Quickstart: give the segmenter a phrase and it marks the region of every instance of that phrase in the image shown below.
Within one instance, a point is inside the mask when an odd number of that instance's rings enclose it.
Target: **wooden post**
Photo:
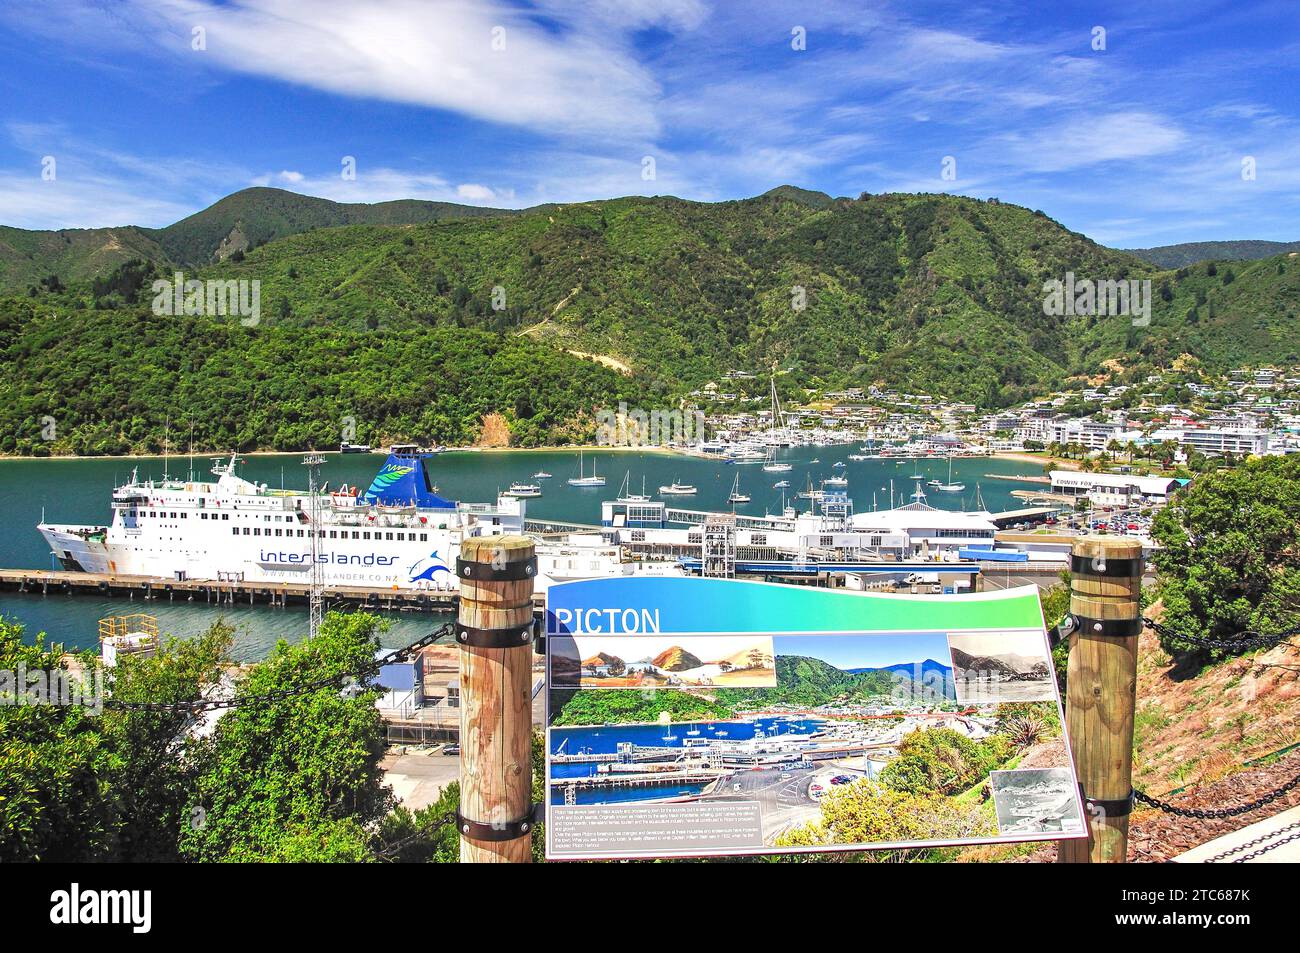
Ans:
[[[1066,722],[1077,772],[1086,799],[1089,838],[1060,841],[1057,860],[1068,863],[1122,863],[1126,860],[1132,785],[1132,764],[1138,637],[1142,630],[1140,596],[1143,569],[1141,541],[1128,537],[1087,536],[1077,538],[1072,546],[1070,611],[1076,623],[1070,635],[1066,695]]]
[[[464,539],[458,569],[460,600],[456,636],[460,647],[460,761],[461,863],[530,863],[532,798],[531,751],[531,707],[533,599],[535,568],[534,541],[520,536],[495,536]],[[493,840],[495,834],[517,831],[513,823],[528,820],[521,835]],[[494,641],[510,647],[485,647]],[[474,822],[495,828],[474,827]]]

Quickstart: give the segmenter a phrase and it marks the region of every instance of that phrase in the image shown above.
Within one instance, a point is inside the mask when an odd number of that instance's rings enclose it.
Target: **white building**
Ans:
[[[906,538],[906,551],[898,553],[904,558],[930,558],[948,553],[955,559],[959,550],[966,547],[993,548],[996,527],[987,513],[940,510],[919,501],[895,509],[857,514],[851,520],[854,529],[863,533],[878,534],[883,537]]]
[[[1085,496],[1096,505],[1125,507],[1142,503],[1164,504],[1180,484],[1177,480],[1164,477],[1145,477],[1123,474],[1099,473],[1087,473],[1079,471],[1053,470],[1050,474],[1052,492],[1077,497]]]
[[[1268,452],[1270,435],[1268,431],[1255,429],[1189,428],[1179,429],[1163,429],[1154,431],[1149,438],[1152,442],[1174,441],[1184,449],[1194,449],[1203,454],[1210,455],[1232,454],[1236,455],[1249,454],[1261,455]]]

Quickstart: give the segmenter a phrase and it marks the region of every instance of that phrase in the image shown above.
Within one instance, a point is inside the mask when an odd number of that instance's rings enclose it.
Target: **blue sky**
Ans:
[[[1123,247],[1209,239],[1297,239],[1300,186],[1300,5],[1293,2],[1006,3],[728,2],[717,0],[536,0],[526,3],[403,0],[8,0],[0,10],[0,223],[32,228],[169,223],[243,187],[271,185],[345,201],[427,198],[512,207],[638,194],[668,194],[709,201],[751,196],[784,182],[852,197],[864,191],[948,191],[1034,207],[1104,243]],[[340,176],[344,156],[356,157],[356,179]],[[40,176],[45,156],[56,159],[53,182]],[[955,160],[955,179],[942,178],[945,156]],[[795,28],[803,28],[806,49],[793,49]],[[1255,178],[1242,178],[1246,157],[1254,161]]]

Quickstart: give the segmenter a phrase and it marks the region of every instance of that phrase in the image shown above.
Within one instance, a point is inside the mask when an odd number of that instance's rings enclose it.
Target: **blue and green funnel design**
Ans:
[[[362,497],[367,503],[387,505],[417,506],[422,509],[454,509],[456,504],[434,493],[420,455],[403,455],[392,453],[387,459]]]

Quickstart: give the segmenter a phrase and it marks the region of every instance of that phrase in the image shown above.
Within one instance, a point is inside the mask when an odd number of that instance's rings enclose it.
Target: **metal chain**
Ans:
[[[1252,852],[1240,858],[1234,860],[1232,863],[1245,863],[1257,857],[1262,856],[1271,851],[1285,844],[1300,840],[1300,833],[1296,833]]]
[[[1229,639],[1216,639],[1182,634],[1174,632],[1166,625],[1144,617],[1143,623],[1159,634],[1199,647],[1222,649],[1249,649],[1266,647],[1276,645],[1300,634],[1300,626],[1296,626],[1273,635],[1266,635],[1246,630]]]
[[[1300,822],[1296,822],[1265,835],[1252,839],[1206,859],[1205,863],[1216,863],[1242,851],[1262,845],[1288,831],[1300,830]],[[1232,863],[1242,863],[1282,844],[1290,842],[1300,837],[1300,833],[1296,833],[1270,846],[1264,851],[1254,851],[1244,857],[1236,859]]]
[[[267,693],[262,695],[209,700],[201,699],[178,702],[135,702],[109,698],[104,701],[105,708],[133,711],[196,713],[283,701],[315,691],[338,686],[345,679],[359,680],[385,666],[405,660],[421,649],[434,643],[439,639],[450,635],[454,627],[450,622],[404,647],[392,651],[351,671],[317,679],[293,689]]]
[[[1264,795],[1249,803],[1228,808],[1208,809],[1190,809],[1182,808],[1134,789],[1134,797],[1139,801],[1166,813],[1182,817],[1201,819],[1217,819],[1233,817],[1257,810],[1278,799],[1300,785],[1300,773],[1279,788]]]

